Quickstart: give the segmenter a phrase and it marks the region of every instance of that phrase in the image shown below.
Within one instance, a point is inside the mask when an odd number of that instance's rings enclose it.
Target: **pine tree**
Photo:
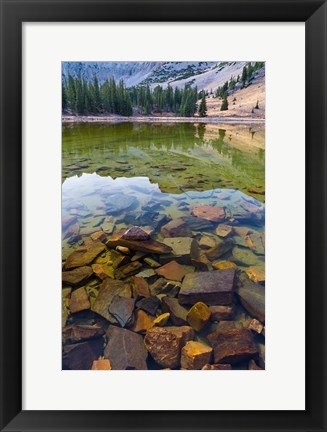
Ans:
[[[206,99],[204,94],[200,103],[199,110],[199,114],[201,117],[205,117],[207,114],[207,112]]]
[[[245,86],[247,79],[248,75],[247,77],[247,69],[245,65],[243,68],[242,74],[242,78],[241,79],[243,84],[243,88]]]
[[[255,107],[255,109],[259,109],[259,108],[258,99]]]
[[[67,91],[64,81],[62,81],[62,111],[64,111],[66,110],[68,106],[68,102]]]
[[[69,106],[72,111],[75,111],[76,101],[76,96],[75,81],[71,75],[69,73],[68,78],[68,90],[67,88],[68,104]]]
[[[223,111],[228,110],[228,103],[227,96],[225,96],[222,103],[221,108],[220,110]]]

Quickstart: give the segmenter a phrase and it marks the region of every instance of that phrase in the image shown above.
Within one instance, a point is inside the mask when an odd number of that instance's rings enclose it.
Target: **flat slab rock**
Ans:
[[[258,350],[254,341],[252,333],[250,330],[244,328],[240,329],[219,331],[209,334],[207,337],[214,351],[214,363],[233,364],[248,360],[258,357]]]
[[[65,270],[69,270],[78,267],[86,266],[90,264],[98,255],[106,249],[105,245],[99,241],[91,241],[84,245],[79,247],[67,257],[64,267]]]
[[[161,228],[161,234],[165,237],[191,237],[192,235],[192,231],[190,227],[181,219],[176,219],[169,222]]]
[[[101,337],[90,341],[74,344],[64,346],[63,349],[62,366],[63,370],[87,370],[91,369],[94,360],[97,360],[103,351],[104,339]]]
[[[265,288],[261,285],[248,280],[240,287],[236,291],[238,295],[240,301],[242,305],[250,314],[252,316],[260,321],[260,322],[265,323]]]
[[[208,305],[232,305],[235,274],[235,269],[227,269],[225,270],[217,270],[209,272],[196,272],[191,274],[187,274],[184,278],[178,298],[181,304],[194,304],[198,302],[203,302]]]
[[[213,351],[211,347],[200,342],[194,341],[188,341],[182,350],[181,359],[181,367],[184,369],[199,370],[211,361],[212,351]]]
[[[145,346],[155,361],[161,366],[165,368],[176,368],[180,366],[181,358],[181,351],[186,343],[194,338],[194,332],[191,327],[186,326],[176,327],[154,327],[149,329],[146,334],[144,341]]]
[[[170,253],[172,249],[167,245],[152,239],[144,240],[140,240],[130,239],[129,235],[127,239],[122,237],[126,234],[126,230],[122,230],[114,234],[113,234],[106,244],[113,249],[117,246],[123,246],[127,247],[132,250],[135,250],[149,253],[162,254],[166,254]]]
[[[93,271],[91,267],[87,266],[82,266],[84,267],[79,267],[69,271],[62,272],[62,282],[65,284],[74,286],[85,281],[86,280],[93,274]]]
[[[169,280],[175,281],[179,281],[180,282],[188,272],[184,267],[175,261],[172,261],[155,270],[156,273],[161,276]]]
[[[121,327],[124,327],[132,321],[135,302],[135,299],[122,296],[116,294],[113,298],[109,307],[109,311],[119,323]]]
[[[129,330],[113,326],[110,326],[107,331],[106,334],[108,342],[105,348],[104,357],[110,361],[111,367],[114,370],[147,370],[147,362],[146,362],[148,354],[143,342],[143,337],[140,335]]]
[[[224,208],[214,207],[213,206],[199,205],[200,206],[195,206],[191,208],[191,214],[197,217],[213,222],[221,222],[225,219],[226,215]]]

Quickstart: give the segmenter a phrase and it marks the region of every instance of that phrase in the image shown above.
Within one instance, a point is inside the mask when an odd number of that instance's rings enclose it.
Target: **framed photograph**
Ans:
[[[326,234],[326,1],[156,1],[1,1],[1,400],[0,418],[1,430],[169,431],[326,430],[326,303],[325,286]]]

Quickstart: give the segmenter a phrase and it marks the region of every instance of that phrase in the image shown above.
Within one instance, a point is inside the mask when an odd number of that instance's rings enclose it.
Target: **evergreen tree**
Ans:
[[[67,91],[68,101],[69,106],[72,111],[75,111],[76,103],[76,98],[75,81],[71,75],[69,73],[68,78],[68,87]]]
[[[255,107],[255,109],[259,109],[259,108],[258,99]]]
[[[221,108],[220,110],[223,111],[228,110],[228,103],[227,96],[225,96],[222,103]]]
[[[68,102],[67,91],[64,81],[62,81],[62,111],[64,111],[66,110],[68,106]]]
[[[247,79],[247,69],[245,65],[243,68],[242,74],[242,78],[241,79],[243,84],[243,88],[245,86]]]
[[[199,110],[199,114],[201,117],[205,117],[207,114],[207,112],[206,99],[204,94],[200,103]]]

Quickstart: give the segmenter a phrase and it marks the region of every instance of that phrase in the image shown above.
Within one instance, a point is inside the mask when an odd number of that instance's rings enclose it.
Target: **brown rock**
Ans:
[[[144,311],[140,309],[141,310],[137,310],[135,320],[133,326],[129,329],[132,331],[138,333],[144,333],[150,328],[154,325],[154,319],[145,312]]]
[[[142,265],[140,262],[136,261],[134,261],[119,268],[115,270],[115,277],[118,279],[124,279],[128,277],[137,273],[142,266]]]
[[[168,281],[164,278],[160,278],[150,286],[150,290],[153,295],[165,294],[166,295],[170,297],[176,297],[178,294],[181,287],[181,283],[176,281]]]
[[[75,224],[70,225],[66,231],[64,238],[65,239],[71,237],[77,237],[80,233],[80,226],[78,222],[73,223]]]
[[[231,268],[236,269],[237,269],[237,265],[235,263],[228,261],[225,260],[221,261],[215,261],[212,263],[212,267],[218,270],[222,270]]]
[[[210,249],[215,247],[216,246],[216,242],[214,238],[213,238],[209,236],[205,235],[200,238],[199,243],[200,248],[205,249]]]
[[[256,283],[264,283],[265,281],[265,273],[257,268],[253,267],[250,267],[246,269],[246,273],[251,280]]]
[[[251,331],[243,328],[243,329],[220,331],[211,334],[207,337],[214,350],[214,359],[215,363],[222,363],[233,364],[253,358],[258,356],[258,351],[254,342]]]
[[[202,302],[197,302],[197,303],[193,305],[187,314],[187,320],[191,327],[196,331],[200,331],[205,327],[209,320],[211,315],[211,312],[207,305]]]
[[[199,205],[201,206],[197,206],[191,207],[191,214],[195,216],[209,221],[216,222],[222,222],[225,218],[226,216],[224,208],[215,207],[203,205]]]
[[[206,251],[206,255],[210,261],[217,259],[232,249],[234,245],[233,241],[230,239],[223,240],[219,238],[217,238],[216,245],[212,248]]]
[[[228,269],[226,270],[218,270],[210,272],[198,272],[186,275],[182,283],[182,286],[178,297],[181,304],[194,304],[200,300],[208,305],[231,305],[233,297],[233,293],[235,273],[235,269]]]
[[[200,342],[194,341],[190,341],[182,348],[181,359],[181,366],[183,369],[200,370],[206,364],[210,362],[213,351],[211,347]]]
[[[123,266],[129,263],[131,258],[118,252],[114,250],[111,250],[111,254],[112,264],[113,268],[116,269],[121,266]]]
[[[129,249],[129,248],[122,246],[117,246],[116,248],[116,252],[117,251],[125,255],[130,255],[131,253]]]
[[[175,368],[180,367],[181,351],[187,341],[192,340],[194,336],[193,330],[187,326],[180,327],[153,327],[148,330],[145,337],[144,342],[146,348],[157,363],[164,368]]]
[[[248,370],[264,370],[264,369],[257,365],[255,361],[252,358],[249,362],[248,366]]]
[[[88,370],[92,367],[93,361],[99,358],[103,351],[103,337],[85,342],[63,346],[63,350],[62,365],[63,370]]]
[[[236,291],[239,297],[240,301],[242,305],[253,317],[258,319],[260,322],[265,323],[265,291],[264,287],[249,280],[243,279],[241,281],[241,285]]]
[[[74,313],[89,309],[90,309],[90,304],[88,296],[86,291],[84,287],[82,287],[72,292],[71,297],[69,303],[69,308],[72,314],[73,313]]]
[[[234,310],[233,306],[210,306],[209,308],[211,312],[211,321],[217,321],[232,320],[234,315]]]
[[[125,246],[132,250],[140,251],[148,253],[162,254],[166,254],[170,253],[172,249],[169,246],[152,239],[140,241],[138,240],[133,240],[122,238],[123,233],[120,231],[117,233],[113,234],[106,244],[113,249],[117,246]]]
[[[101,264],[92,264],[92,269],[93,271],[99,279],[103,280],[109,277],[113,279],[114,277],[114,270],[112,266],[105,265]]]
[[[155,271],[158,275],[162,276],[167,279],[174,281],[181,281],[188,272],[185,270],[183,266],[179,264],[175,261],[172,261],[157,269]]]
[[[235,227],[237,226],[233,227],[233,231],[239,236],[243,237],[243,238],[251,232],[250,228],[244,227]]]
[[[113,370],[147,370],[147,351],[144,345],[142,336],[129,330],[113,326],[110,325],[106,333],[108,341],[104,353],[105,358],[109,359],[111,366]]]
[[[73,252],[69,255],[64,266],[65,270],[73,269],[73,268],[85,266],[91,263],[99,254],[105,250],[105,245],[100,242],[89,242],[89,243],[79,247]]]
[[[121,281],[116,280],[112,280],[108,278],[102,282],[97,298],[93,304],[91,309],[112,323],[117,323],[117,321],[109,311],[109,307],[115,295],[124,296],[130,299],[131,295],[131,290],[130,286]]]
[[[264,327],[258,320],[254,319],[252,319],[248,327],[249,329],[254,331],[255,332],[259,334],[261,334],[264,328]]]
[[[203,369],[201,370],[232,370],[232,368],[230,364],[207,364],[201,368]]]
[[[211,263],[206,254],[206,251],[200,248],[197,241],[193,239],[191,246],[191,262],[193,266],[203,271],[207,271],[208,267]]]
[[[256,194],[263,195],[265,194],[265,189],[262,188],[250,187],[246,190],[248,190],[248,192]]]
[[[118,295],[115,295],[112,300],[109,306],[109,311],[113,316],[117,320],[121,327],[125,327],[127,325],[131,322],[133,318],[133,314],[135,303],[135,299],[122,296]]]
[[[193,239],[189,237],[176,237],[172,238],[165,238],[163,241],[166,246],[166,247],[170,248],[170,251],[172,251],[172,255],[170,257],[181,263],[186,264],[190,263],[191,247]]]
[[[102,336],[104,332],[103,328],[97,324],[92,325],[72,324],[73,325],[66,326],[63,330],[62,334],[64,343],[75,343]]]
[[[74,214],[74,216],[67,216],[62,218],[62,226],[63,230],[67,229],[69,226],[77,222],[77,218]]]
[[[62,272],[62,283],[74,286],[85,281],[86,280],[93,274],[93,271],[91,267],[87,266],[83,266],[69,271]]]
[[[96,231],[95,233],[91,234],[91,239],[95,241],[99,241],[103,242],[107,239],[107,235],[104,231],[100,230],[101,231]]]
[[[216,229],[216,234],[221,237],[225,238],[229,236],[233,231],[233,229],[231,226],[224,224],[219,224],[217,228]]]
[[[251,250],[255,253],[259,255],[264,255],[265,253],[265,242],[264,235],[259,233],[254,232],[245,237],[246,242]]]
[[[161,302],[160,301],[156,296],[154,296],[150,295],[152,296],[145,298],[140,299],[142,300],[137,301],[136,306],[139,309],[141,309],[148,313],[154,316]]]
[[[110,361],[107,359],[100,359],[98,360],[94,360],[92,366],[91,370],[109,370],[113,369],[111,367]]]
[[[149,286],[147,282],[143,277],[135,276],[132,279],[132,281],[133,297],[137,300],[144,297],[149,297],[150,293]]]
[[[126,240],[139,241],[143,241],[148,240],[150,239],[150,235],[145,231],[141,228],[137,226],[133,226],[123,233],[122,237],[121,238]]]
[[[147,258],[144,258],[144,263],[146,263],[149,267],[153,268],[157,268],[161,266],[161,264],[157,262],[157,261],[149,257],[145,257]]]
[[[170,317],[170,313],[164,313],[160,315],[153,321],[153,326],[155,326],[162,327],[166,325]]]
[[[181,306],[176,298],[172,298],[167,296],[162,298],[162,307],[163,311],[168,312],[170,313],[170,317],[173,324],[177,326],[188,325],[187,318],[188,311],[185,307]]]
[[[192,236],[192,232],[190,228],[183,220],[179,218],[171,221],[165,225],[161,228],[161,234],[165,237],[190,237]]]

